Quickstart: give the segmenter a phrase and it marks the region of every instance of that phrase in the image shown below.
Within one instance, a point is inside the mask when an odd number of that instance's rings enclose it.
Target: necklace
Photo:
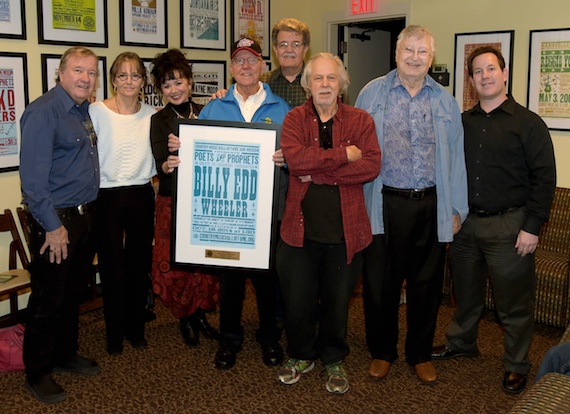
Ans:
[[[136,113],[139,111],[140,107],[139,108],[140,103],[141,102],[137,100],[136,104],[135,105],[134,111],[129,114],[133,114]],[[118,100],[116,94],[115,97],[114,97],[118,113],[121,114],[123,114],[120,109]]]
[[[190,111],[188,116],[186,117],[182,115],[181,115],[172,105],[171,108],[174,112],[176,115],[178,119],[195,119],[196,117],[194,113],[192,105],[190,103],[189,107]]]

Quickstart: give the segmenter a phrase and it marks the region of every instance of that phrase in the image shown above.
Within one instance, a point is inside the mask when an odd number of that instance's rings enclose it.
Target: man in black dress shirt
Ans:
[[[524,389],[531,366],[528,354],[533,332],[533,316],[536,282],[534,253],[538,244],[541,226],[548,218],[556,181],[553,147],[548,129],[539,116],[516,103],[506,92],[507,71],[504,59],[499,51],[491,47],[481,47],[472,52],[468,59],[468,69],[471,83],[479,96],[479,104],[463,114],[470,214],[452,243],[450,253],[457,307],[446,333],[446,344],[434,348],[432,358],[439,359],[478,355],[477,340],[478,322],[484,307],[487,269],[493,289],[497,315],[504,329],[504,344],[503,365],[505,369],[503,388],[508,393],[519,393]]]

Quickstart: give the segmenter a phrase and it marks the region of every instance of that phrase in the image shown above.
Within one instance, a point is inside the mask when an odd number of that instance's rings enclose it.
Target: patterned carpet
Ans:
[[[434,385],[423,385],[417,380],[413,371],[403,360],[397,362],[386,380],[376,381],[369,379],[366,372],[369,356],[366,349],[361,296],[357,295],[353,301],[350,312],[349,341],[352,351],[345,364],[351,383],[351,390],[343,396],[333,396],[326,392],[320,367],[303,376],[297,384],[286,386],[278,384],[275,379],[277,369],[263,366],[260,350],[254,339],[257,317],[252,291],[248,290],[244,318],[246,340],[235,367],[228,372],[220,372],[213,367],[213,360],[217,347],[216,343],[204,340],[198,349],[190,349],[182,341],[178,332],[178,323],[165,308],[157,304],[158,319],[147,326],[148,349],[140,351],[126,345],[122,355],[111,357],[105,351],[104,328],[101,309],[81,316],[81,352],[98,360],[103,369],[101,374],[93,378],[84,378],[66,374],[56,374],[55,378],[68,391],[69,399],[59,404],[48,406],[37,402],[23,386],[24,374],[20,372],[0,374],[0,410],[3,414],[30,413],[236,413],[351,413],[446,414],[506,413],[520,397],[505,394],[501,389],[503,371],[500,360],[502,349],[501,333],[491,313],[486,314],[480,325],[480,356],[476,358],[436,362],[440,380]],[[538,325],[530,354],[533,364],[532,379],[545,351],[557,343],[563,330]],[[436,343],[441,343],[453,309],[444,303],[440,311]],[[405,304],[401,308],[400,324],[405,327]],[[209,318],[216,327],[218,321],[216,313]]]

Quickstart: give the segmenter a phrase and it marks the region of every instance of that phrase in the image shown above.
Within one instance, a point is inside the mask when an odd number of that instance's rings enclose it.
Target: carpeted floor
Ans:
[[[412,369],[402,360],[396,362],[386,380],[374,381],[367,377],[368,354],[366,349],[361,296],[355,297],[350,310],[349,342],[352,351],[345,364],[351,383],[351,390],[343,396],[333,396],[326,392],[320,366],[302,377],[298,383],[291,386],[280,385],[275,380],[277,368],[268,368],[262,363],[260,350],[254,339],[257,318],[253,293],[250,288],[243,317],[246,334],[246,340],[235,367],[225,373],[213,368],[213,359],[218,345],[205,339],[199,348],[191,349],[182,342],[178,332],[178,323],[159,302],[156,308],[158,319],[147,326],[148,350],[139,351],[126,345],[123,354],[113,357],[106,355],[101,309],[81,316],[81,353],[97,359],[103,369],[101,374],[92,378],[77,377],[70,374],[55,374],[55,378],[68,392],[69,398],[62,403],[50,406],[37,402],[24,387],[24,373],[0,373],[0,410],[1,414],[32,413],[234,413],[351,413],[446,414],[506,413],[520,397],[505,394],[501,388],[503,370],[500,359],[502,352],[502,335],[491,313],[486,314],[480,325],[480,356],[476,358],[435,362],[440,377],[436,385],[423,385],[417,379]],[[532,379],[545,351],[557,343],[563,330],[538,325],[530,354],[533,364]],[[436,343],[441,343],[453,309],[444,303],[440,311]],[[400,326],[405,328],[405,304],[401,307]],[[217,326],[217,314],[210,316],[211,323]]]

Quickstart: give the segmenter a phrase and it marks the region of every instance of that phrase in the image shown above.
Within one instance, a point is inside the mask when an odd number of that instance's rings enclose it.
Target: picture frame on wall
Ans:
[[[27,38],[26,31],[25,4],[23,0],[15,0],[11,1],[3,1],[3,6],[1,11],[0,9],[0,38],[17,39],[25,40]]]
[[[120,25],[120,44],[128,46],[155,47],[164,48],[168,47],[167,20],[166,0],[137,1],[135,0],[121,0],[119,3]]]
[[[563,29],[531,30],[530,33],[527,108],[541,116],[550,130],[570,130],[570,91],[568,86],[570,81],[570,28]]]
[[[271,51],[270,13],[270,0],[231,0],[232,28],[232,34],[231,38],[233,43],[243,37],[248,37],[258,42],[261,46],[263,58],[269,60]]]
[[[511,93],[512,75],[512,67],[514,47],[514,30],[507,30],[503,31],[468,33],[459,33],[455,35],[455,51],[454,64],[455,70],[453,92],[460,108],[461,112],[471,109],[478,101],[477,95],[469,80],[469,76],[467,66],[467,60],[471,52],[479,47],[488,46],[493,46],[500,50],[505,60],[505,64],[508,71],[507,90],[509,94]]]
[[[107,0],[93,0],[93,2],[79,2],[71,0],[38,0],[38,42],[42,44],[65,45],[79,45],[89,47],[108,47]],[[94,4],[94,7],[84,4],[86,3]]]
[[[42,76],[42,91],[44,93],[56,86],[57,73],[62,55],[52,54],[41,54]],[[99,73],[96,88],[91,98],[89,99],[90,103],[102,100],[107,98],[107,72],[106,57],[98,56],[98,71]]]
[[[14,171],[19,168],[19,156],[21,144],[20,118],[29,102],[28,85],[27,81],[28,77],[27,68],[27,55],[23,53],[0,52],[0,150],[0,172]]]
[[[178,155],[182,161],[174,173],[172,212],[173,234],[172,263],[217,267],[266,271],[275,267],[273,243],[276,239],[279,184],[279,171],[272,161],[272,156],[280,140],[281,124],[271,124],[196,120],[180,119],[178,132],[181,143]]]
[[[198,104],[205,105],[207,104],[212,94],[221,89],[226,89],[226,61],[193,60],[192,62],[193,83],[192,100]]]
[[[162,109],[165,105],[161,91],[157,89],[154,85],[152,81],[151,71],[153,66],[152,63],[153,58],[142,58],[146,71],[147,81],[147,85],[145,90],[141,97],[143,102],[149,105],[154,107],[157,111]]]
[[[206,2],[198,2],[190,0],[180,0],[180,28],[181,38],[180,43],[182,48],[195,49],[226,50],[226,4],[225,0],[214,0]]]

